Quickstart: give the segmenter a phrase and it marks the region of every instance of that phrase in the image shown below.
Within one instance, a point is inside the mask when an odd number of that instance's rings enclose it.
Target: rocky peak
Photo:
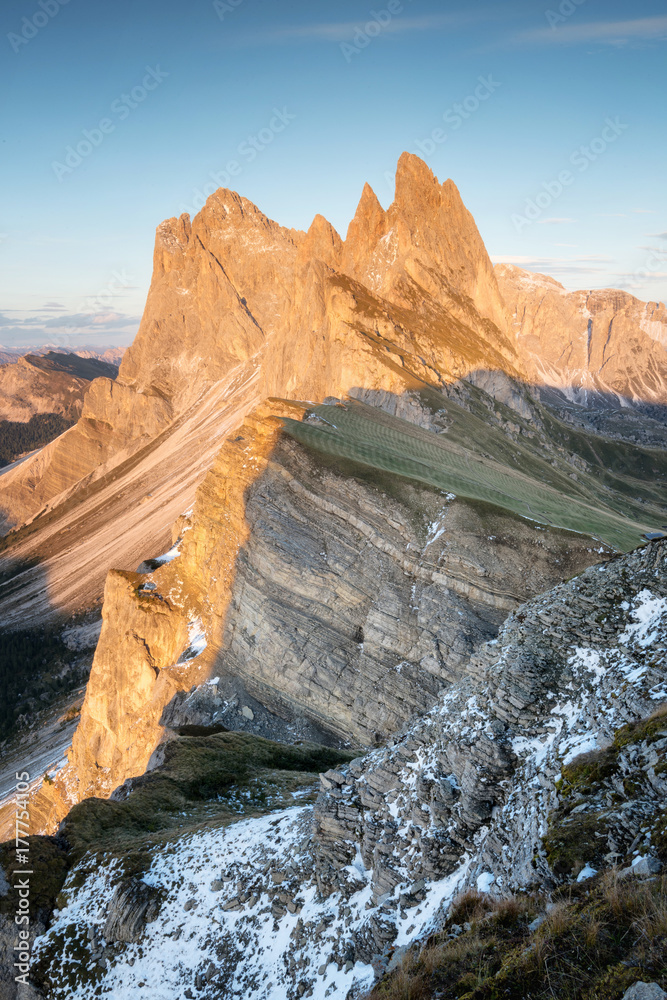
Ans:
[[[349,225],[343,250],[342,263],[342,270],[356,279],[363,280],[366,264],[378,243],[386,234],[386,215],[373,189],[366,182],[354,216]]]
[[[154,280],[157,275],[167,273],[182,263],[183,254],[187,247],[191,233],[191,223],[189,215],[184,213],[178,218],[173,217],[163,222],[157,227],[154,254]]]
[[[413,308],[425,295],[467,324],[474,324],[481,317],[492,322],[501,331],[508,327],[507,312],[498,290],[493,268],[473,218],[464,206],[456,185],[450,179],[442,185],[425,162],[412,154],[404,153],[398,161],[394,201],[385,213],[369,185],[365,186],[356,214],[350,225],[343,253],[343,270],[382,297],[402,307]],[[476,315],[473,319],[470,306],[473,301]]]
[[[299,248],[297,259],[300,264],[308,265],[314,259],[320,260],[334,268],[339,266],[343,243],[335,228],[322,215],[317,214],[314,218],[304,239]]]

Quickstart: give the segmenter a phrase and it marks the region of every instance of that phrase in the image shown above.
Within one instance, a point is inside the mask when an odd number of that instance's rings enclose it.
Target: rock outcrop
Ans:
[[[663,540],[595,567],[517,609],[494,640],[472,656],[465,678],[453,684],[426,717],[415,721],[386,746],[324,772],[316,806],[297,806],[216,828],[211,817],[203,827],[176,840],[170,831],[149,840],[141,828],[141,898],[161,899],[159,920],[141,927],[142,941],[105,940],[104,932],[124,890],[122,865],[138,861],[108,849],[115,814],[126,825],[115,802],[95,805],[108,854],[83,860],[69,875],[50,929],[35,944],[40,980],[49,983],[54,1000],[83,998],[95,989],[119,994],[158,973],[164,998],[301,997],[311,990],[318,995],[356,996],[406,950],[444,927],[452,899],[468,887],[500,898],[531,890],[546,898],[561,884],[581,894],[579,884],[605,870],[616,871],[617,881],[653,879],[667,858],[665,815],[667,735],[665,651],[667,639],[667,545]],[[635,982],[636,970],[620,965],[624,985]],[[204,775],[188,772],[188,781],[203,789]],[[133,791],[130,785],[126,801],[130,816]],[[465,929],[448,925],[451,938]],[[159,783],[159,766],[148,780]],[[73,828],[85,818],[71,816]]]
[[[667,405],[667,313],[664,304],[655,302],[643,303],[629,293],[613,289],[568,292],[560,283],[545,275],[528,272],[512,265],[500,264],[495,269],[501,293],[513,317],[522,372],[526,380],[558,388],[572,399],[585,400],[587,394],[599,393],[609,397],[615,404],[627,405],[631,403]]]
[[[598,793],[599,810],[592,825],[593,803],[588,803],[585,817],[571,812],[576,802],[564,781],[559,793],[556,784],[571,761],[608,747],[619,727],[664,710],[654,729],[664,737],[666,692],[665,630],[667,623],[667,547],[663,541],[591,569],[510,615],[497,638],[471,659],[467,678],[445,695],[439,706],[386,749],[323,778],[323,790],[316,808],[317,837],[332,872],[351,863],[358,847],[366,869],[372,871],[375,898],[418,879],[439,880],[453,873],[464,855],[477,859],[466,869],[465,884],[474,886],[483,874],[503,893],[565,875],[575,877],[586,864],[601,866],[610,851],[619,859],[664,837],[661,805],[667,788],[662,767],[655,770],[667,747],[667,739],[652,740],[653,732],[629,731],[626,742],[619,740]],[[634,781],[632,798],[608,796],[620,783]],[[548,820],[560,806],[566,815],[557,817],[558,834],[549,836]]]
[[[19,358],[15,364],[0,367],[0,420],[26,422],[35,414],[56,413],[73,422],[81,415],[84,395],[92,381],[97,377],[115,378],[118,369],[116,365],[93,358],[81,358],[77,355],[49,352],[44,355],[27,354]]]

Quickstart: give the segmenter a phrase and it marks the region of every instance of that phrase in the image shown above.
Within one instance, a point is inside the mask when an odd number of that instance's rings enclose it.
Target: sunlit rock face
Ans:
[[[269,735],[299,720],[362,747],[381,743],[460,680],[476,647],[492,637],[516,605],[610,554],[609,548],[591,528],[563,531],[559,519],[537,520],[528,505],[520,517],[497,504],[507,481],[520,500],[530,463],[532,486],[551,483],[553,466],[567,491],[589,467],[555,440],[525,382],[551,380],[568,388],[581,383],[579,358],[558,370],[548,329],[579,321],[556,311],[536,333],[515,328],[519,291],[533,303],[534,286],[512,271],[493,268],[475,224],[451,180],[441,185],[420,159],[405,153],[398,163],[395,200],[385,212],[367,185],[345,240],[319,215],[306,233],[281,227],[233,191],[218,190],[195,218],[169,219],[157,228],[152,281],[141,326],[116,379],[95,379],[85,397],[81,419],[67,433],[0,481],[0,508],[10,526],[42,514],[11,550],[25,560],[38,556],[53,607],[68,609],[99,598],[106,573],[104,624],[69,764],[41,796],[42,829],[52,830],[72,804],[92,795],[107,796],[128,778],[142,774],[170,726],[219,722],[229,685],[229,728],[265,721]],[[296,404],[356,399],[443,438],[452,433],[443,398],[428,411],[419,394],[456,392],[478,423],[454,446],[452,463],[464,477],[504,451],[514,479],[501,468],[491,500],[481,491],[460,495],[430,481],[431,458],[422,456],[423,475],[402,472],[412,459],[409,443],[394,447],[395,464],[373,465],[374,442],[359,441],[355,458],[336,463],[315,448],[285,436],[284,423],[305,413]],[[658,317],[638,348],[652,372]],[[591,506],[591,477],[578,491],[578,503]],[[391,451],[394,431],[381,426],[377,438]],[[45,583],[29,569],[24,584],[45,591]],[[12,588],[12,615],[20,615],[22,589]],[[174,554],[151,565],[146,560],[171,546]],[[548,286],[559,308],[571,297]],[[207,697],[207,682],[218,675],[221,687]],[[631,307],[609,298],[614,315]],[[486,440],[487,424],[501,435]]]
[[[621,402],[635,402],[667,405],[667,312],[663,303],[640,301],[629,293],[613,289],[570,292],[549,276],[524,271],[512,265],[500,264],[495,269],[501,293],[512,315],[523,374],[531,381],[561,388],[574,398],[584,399],[586,393],[599,392]]]

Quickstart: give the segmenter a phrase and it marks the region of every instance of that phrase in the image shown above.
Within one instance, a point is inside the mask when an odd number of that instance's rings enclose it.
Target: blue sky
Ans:
[[[367,179],[384,205],[390,204],[396,159],[404,149],[421,153],[440,179],[454,178],[493,258],[551,274],[570,288],[621,287],[646,300],[667,299],[666,125],[664,68],[667,19],[663,2],[603,0],[512,0],[493,4],[444,0],[315,0],[159,0],[4,0],[0,14],[0,84],[4,96],[0,140],[3,174],[0,214],[0,345],[130,343],[136,331],[151,276],[154,229],[162,219],[198,208],[218,182],[238,190],[283,225],[305,228],[319,211],[344,234]]]

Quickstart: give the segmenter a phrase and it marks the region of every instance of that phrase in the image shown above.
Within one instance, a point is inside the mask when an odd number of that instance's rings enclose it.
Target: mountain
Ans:
[[[91,382],[98,377],[116,378],[117,369],[116,365],[94,358],[83,358],[71,353],[47,352],[41,355],[26,354],[18,358],[15,364],[0,366],[0,466],[7,465],[22,455],[46,444],[57,437],[77,420],[83,409],[83,398]]]
[[[29,354],[35,356],[41,356],[52,353],[63,355],[75,355],[79,357],[95,359],[118,367],[125,351],[124,347],[83,347],[76,350],[69,348],[63,348],[50,345],[15,347],[0,346],[0,366],[8,365],[17,363],[19,359]]]
[[[164,998],[363,996],[384,976],[375,996],[539,996],[545,985],[555,996],[631,998],[636,981],[667,985],[664,945],[664,880],[659,874],[667,858],[665,815],[667,731],[664,648],[667,637],[667,547],[662,540],[591,569],[516,609],[495,638],[470,657],[465,674],[421,717],[375,751],[362,757],[305,742],[289,746],[225,729],[184,729],[174,735],[146,775],[127,782],[107,802],[90,798],[72,810],[55,840],[33,844],[35,873],[41,884],[41,934],[34,950],[33,981],[55,1000],[74,1000],[97,993],[129,998],[139,983]],[[13,843],[1,850],[7,868]],[[2,924],[7,955],[11,935]]]
[[[583,402],[587,404],[589,422],[597,420],[597,428],[650,442],[652,426],[657,433],[656,441],[664,443],[664,409],[667,397],[667,311],[661,302],[643,303],[626,292],[610,289],[570,292],[552,278],[545,275],[530,273],[511,265],[499,264],[495,269],[500,290],[513,316],[517,347],[522,357],[522,373],[532,383],[554,389],[571,403]],[[613,418],[621,407],[624,421]],[[601,423],[601,413],[608,410],[606,422]]]
[[[73,422],[80,416],[83,405],[83,397],[91,381],[99,377],[115,378],[117,371],[116,365],[93,358],[82,358],[74,354],[62,354],[50,351],[43,355],[26,354],[18,359],[15,364],[0,367],[0,419],[4,421],[25,422],[37,413],[56,413]]]
[[[665,543],[644,541],[664,533],[667,463],[663,382],[664,347],[641,327],[642,317],[660,315],[622,293],[561,293],[511,270],[493,268],[475,224],[451,180],[441,185],[422,161],[405,153],[398,163],[395,200],[385,212],[367,185],[344,241],[320,215],[306,232],[282,228],[233,191],[218,190],[195,218],[170,219],[157,228],[153,278],[139,331],[117,374],[91,382],[78,423],[0,480],[0,504],[5,520],[0,597],[7,649],[34,632],[55,652],[41,669],[36,655],[17,669],[0,662],[16,708],[6,745],[33,775],[30,800],[31,831],[59,837],[38,841],[50,865],[85,880],[79,861],[91,846],[112,853],[84,898],[105,913],[105,930],[86,931],[96,962],[124,961],[120,942],[136,941],[159,903],[144,851],[146,822],[160,840],[209,829],[211,854],[231,818],[246,817],[227,841],[269,872],[274,862],[254,850],[275,829],[292,855],[290,885],[269,895],[272,920],[303,907],[296,883],[313,902],[312,919],[327,927],[321,900],[331,897],[336,931],[323,956],[367,982],[393,949],[428,931],[428,920],[466,879],[452,876],[464,862],[480,866],[488,812],[503,806],[476,786],[502,786],[536,839],[556,802],[537,800],[535,745],[552,732],[551,708],[563,707],[562,736],[594,711],[584,669],[566,667],[603,627],[613,602],[625,607],[608,642],[632,650],[634,612],[644,621],[644,590],[662,608]],[[314,985],[297,931],[293,946],[274,945],[287,975],[270,995],[259,971],[227,943],[210,990],[208,966],[191,986],[174,970],[173,995],[206,988],[211,998],[237,988],[257,997],[302,995]],[[42,727],[37,700],[50,712],[48,732],[71,717],[55,700],[80,681],[81,643],[97,627],[101,602],[102,622],[79,721],[66,760],[49,758],[20,731],[27,720]],[[591,726],[602,742],[624,723],[644,718],[653,703],[650,691],[633,700],[615,660],[609,675],[621,699]],[[63,901],[63,918],[44,947],[42,989],[86,990],[90,987],[56,957],[67,920],[80,919]],[[597,294],[603,320],[626,331],[613,345],[624,361],[599,352],[596,324],[583,370],[580,326]],[[327,762],[315,841],[308,840],[313,811],[263,816],[291,805]],[[239,914],[254,891],[248,880],[225,899],[224,912]],[[355,870],[364,883],[350,922],[343,900],[355,895]],[[474,876],[509,878],[493,858]],[[661,666],[653,657],[645,680],[658,692]],[[0,830],[12,834],[13,806],[4,805]],[[440,786],[439,810],[430,811],[431,779]],[[402,924],[414,900],[422,921]],[[571,629],[557,613],[561,603],[576,624]],[[663,642],[660,617],[648,645]],[[266,923],[251,916],[247,939]],[[519,649],[529,617],[531,646]],[[63,687],[52,690],[55,657]],[[316,852],[317,868],[296,860]],[[398,886],[394,916],[387,894]],[[197,958],[205,948],[193,930]]]

